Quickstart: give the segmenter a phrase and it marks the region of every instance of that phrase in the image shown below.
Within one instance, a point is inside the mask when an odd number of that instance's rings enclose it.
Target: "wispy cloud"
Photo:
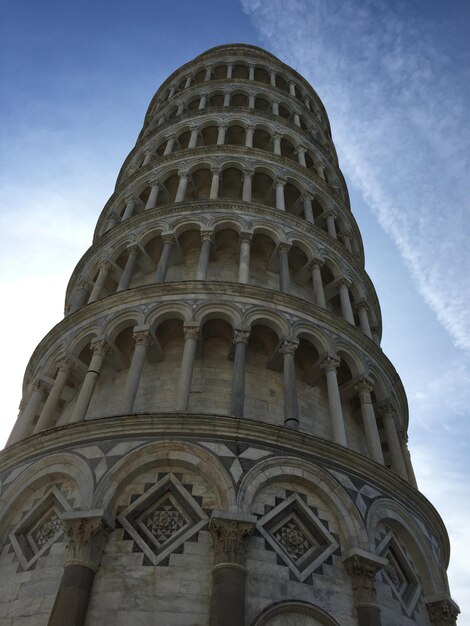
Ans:
[[[456,346],[470,352],[470,315],[468,305],[470,293],[470,248],[467,241],[469,207],[468,182],[470,133],[465,114],[470,93],[464,93],[468,77],[464,75],[465,70],[439,49],[438,31],[404,11],[406,5],[378,0],[297,0],[287,3],[277,0],[242,0],[242,7],[254,20],[268,48],[299,70],[318,91],[326,106],[343,168],[374,211],[384,229],[391,235],[409,266],[420,292],[452,337]]]

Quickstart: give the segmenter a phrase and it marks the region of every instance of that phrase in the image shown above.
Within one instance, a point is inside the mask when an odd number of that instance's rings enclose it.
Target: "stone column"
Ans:
[[[270,82],[271,86],[276,87],[276,74],[274,70],[270,70]]]
[[[117,290],[119,292],[129,289],[130,283],[137,259],[140,253],[140,249],[137,244],[133,244],[127,247],[128,252],[128,256],[125,267],[122,273],[119,284]]]
[[[338,444],[347,447],[347,439],[340,395],[337,379],[337,370],[340,364],[340,359],[333,356],[327,356],[321,366],[325,371],[327,386],[328,400],[330,417],[332,425],[333,437],[333,441]]]
[[[228,79],[232,79],[233,65],[233,63],[228,63],[227,66],[227,71],[226,78]]]
[[[291,80],[289,83],[289,91],[290,95],[294,97],[296,96],[295,89],[295,85]]]
[[[220,170],[219,168],[215,168],[211,170],[212,176],[212,178],[209,199],[212,200],[216,200],[218,197],[219,190],[220,174]]]
[[[276,207],[278,210],[285,211],[285,207],[284,188],[287,181],[283,179],[279,178],[276,181]]]
[[[198,127],[194,126],[192,126],[191,131],[188,147],[190,149],[196,148],[197,147],[197,143],[199,131]]]
[[[110,347],[104,339],[94,339],[90,345],[93,355],[87,372],[84,379],[76,401],[70,422],[72,423],[79,422],[84,420],[103,364],[105,357],[110,351]]]
[[[299,145],[297,148],[297,152],[298,162],[301,166],[306,167],[306,159],[305,161],[306,148],[303,146]]]
[[[327,231],[330,236],[336,239],[337,239],[337,235],[335,221],[335,217],[334,215],[331,211],[326,213],[325,214],[327,226]]]
[[[273,115],[279,116],[279,102],[273,100],[272,105],[272,111]]]
[[[383,465],[384,461],[382,449],[374,410],[371,398],[371,393],[373,389],[373,384],[365,377],[358,381],[354,388],[358,392],[360,401],[362,418],[369,456],[373,460]]]
[[[299,127],[301,126],[300,121],[300,117],[298,113],[294,113],[294,124]]]
[[[173,151],[175,142],[175,136],[173,134],[166,136],[167,142],[163,155],[164,156],[170,155]]]
[[[204,77],[204,82],[207,82],[211,80],[212,72],[212,66],[208,66],[206,69],[205,78]]]
[[[72,313],[78,310],[83,306],[84,306],[86,301],[89,296],[90,290],[90,286],[88,282],[84,280],[80,280],[77,284],[71,300],[68,312]]]
[[[107,225],[105,231],[106,233],[110,231],[113,228],[120,222],[120,218],[118,214],[113,211],[108,215],[107,220]]]
[[[277,155],[281,155],[281,135],[277,133],[274,133],[272,137],[273,141],[273,153]]]
[[[242,201],[247,202],[251,202],[252,198],[252,184],[253,170],[244,169],[243,187],[242,192]]]
[[[246,128],[245,141],[245,147],[252,148],[253,146],[253,142],[255,127],[253,126],[247,126]]]
[[[294,355],[299,343],[297,339],[285,338],[280,348],[280,352],[283,356],[283,377],[284,399],[284,425],[293,429],[298,429],[299,425],[299,417],[296,387],[296,380]]]
[[[343,244],[348,251],[352,253],[352,248],[350,238],[350,232],[348,231],[344,231],[341,233],[341,237]]]
[[[248,108],[253,110],[255,107],[255,95],[253,94],[249,94],[249,101]]]
[[[240,283],[245,284],[249,284],[250,264],[250,257],[251,247],[252,233],[246,232],[240,232],[240,246],[239,269],[239,274],[238,279]]]
[[[206,106],[207,96],[207,94],[206,94],[201,95],[201,96],[198,108],[198,110],[204,110]]]
[[[460,613],[460,610],[457,604],[449,597],[445,598],[433,598],[426,602],[426,605],[430,620],[433,626],[456,626],[457,622],[457,618]]]
[[[286,293],[290,293],[290,283],[289,266],[288,255],[291,245],[285,242],[281,242],[278,247],[279,261],[279,270],[280,288],[281,292]]]
[[[363,333],[367,335],[372,340],[372,334],[370,325],[367,311],[369,307],[365,299],[362,299],[356,303],[355,303],[354,307],[358,312],[360,327]]]
[[[184,102],[181,102],[178,106],[176,114],[178,116],[182,115],[184,111]]]
[[[235,350],[233,370],[231,398],[230,409],[230,415],[236,417],[242,417],[244,413],[245,375],[245,364],[246,348],[249,338],[249,331],[236,329],[234,331],[233,342],[235,346]]]
[[[175,85],[172,85],[169,92],[168,99],[172,98],[174,96],[176,89]]]
[[[213,231],[201,231],[201,247],[196,274],[196,280],[205,280],[207,276],[208,267],[209,263],[210,252],[212,243]]]
[[[153,153],[153,149],[150,148],[145,151],[144,159],[142,163],[142,167],[146,166],[151,160]]]
[[[190,87],[192,80],[192,76],[193,75],[189,74],[186,79],[185,85],[184,88],[186,89]]]
[[[408,480],[408,477],[398,436],[394,417],[396,413],[393,407],[389,402],[380,407],[380,414],[384,427],[389,450],[391,466],[392,470],[405,480]]]
[[[129,218],[133,215],[135,206],[135,198],[131,196],[130,196],[126,198],[126,205],[125,210],[122,217],[122,221],[123,221]]]
[[[103,510],[96,510],[87,512],[77,511],[64,513],[62,517],[68,540],[63,574],[47,626],[81,626],[85,623],[88,606],[95,573],[99,565],[110,531],[114,527],[114,523]]]
[[[226,91],[224,94],[224,99],[223,106],[226,107],[230,106],[231,97],[231,93],[230,91]]]
[[[186,192],[189,178],[187,172],[179,172],[179,182],[177,190],[175,199],[175,203],[181,202],[185,200]]]
[[[162,239],[164,243],[162,253],[158,263],[157,269],[155,275],[155,283],[161,283],[165,282],[168,269],[175,241],[174,235],[170,233],[162,234]]]
[[[63,391],[66,385],[71,367],[70,361],[66,359],[60,363],[56,377],[42,410],[35,428],[34,433],[50,428],[54,425],[52,421]]]
[[[312,202],[313,198],[311,194],[307,193],[302,196],[304,213],[305,218],[309,223],[314,224],[313,210],[312,206]]]
[[[347,572],[351,578],[351,582],[354,599],[354,605],[356,610],[358,626],[381,626],[380,608],[376,601],[375,576],[387,564],[387,560],[365,551],[358,548],[354,548],[346,553],[346,555],[342,558]]]
[[[157,202],[159,190],[160,190],[160,183],[157,181],[155,181],[151,183],[151,188],[149,196],[144,210],[150,210],[154,208],[155,208]]]
[[[354,326],[355,324],[353,312],[350,299],[349,292],[350,281],[343,277],[336,284],[339,290],[339,294],[340,298],[342,315],[344,319]]]
[[[256,523],[255,517],[246,515],[213,511],[209,527],[212,538],[214,555],[214,565],[212,569],[212,592],[210,610],[209,626],[245,626],[245,580],[246,574],[245,563],[247,545]]]
[[[323,261],[317,258],[313,258],[311,264],[312,271],[312,275],[313,295],[315,304],[322,307],[322,308],[326,308],[326,304],[322,279],[321,272],[321,268],[323,265]]]
[[[254,80],[254,75],[255,67],[252,65],[250,65],[249,68],[249,80],[252,81]]]
[[[315,165],[315,167],[319,176],[324,180],[326,180],[325,177],[324,168],[325,170],[325,163],[321,162],[317,162]]]
[[[411,456],[407,444],[408,440],[408,436],[406,431],[401,431],[397,433],[402,451],[403,460],[405,465],[407,474],[408,480],[416,489],[418,486],[411,460]]]
[[[184,336],[185,340],[181,364],[177,390],[176,411],[187,411],[188,407],[193,369],[196,350],[199,333],[199,324],[193,323],[184,323]]]
[[[32,433],[33,424],[44,396],[44,383],[37,379],[33,384],[31,393],[24,409],[19,415],[7,443],[7,447],[26,437]]]
[[[220,123],[218,127],[217,145],[224,145],[225,143],[225,138],[227,126],[226,124]]]
[[[122,405],[122,413],[127,414],[131,413],[133,408],[140,381],[142,370],[144,366],[146,358],[148,346],[152,343],[152,338],[148,329],[143,327],[135,327],[133,335],[135,346],[134,351],[127,376],[124,393],[124,399]]]
[[[108,276],[110,270],[112,266],[110,262],[104,261],[99,264],[99,272],[96,280],[89,297],[88,304],[89,304],[97,300],[101,297],[101,294]]]

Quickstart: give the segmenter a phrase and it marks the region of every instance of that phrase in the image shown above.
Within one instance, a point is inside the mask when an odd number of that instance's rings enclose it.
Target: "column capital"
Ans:
[[[141,249],[138,243],[134,242],[127,246],[127,250],[129,254],[135,254],[139,253]]]
[[[175,139],[176,136],[174,132],[169,132],[165,134],[165,138],[167,141],[171,139]]]
[[[367,301],[363,298],[353,304],[354,309],[358,310],[362,309],[369,310],[369,306],[367,302]]]
[[[213,165],[215,166],[211,166],[210,170],[212,175],[218,175],[220,176],[222,169],[220,165]]]
[[[248,344],[250,334],[250,330],[244,329],[234,329],[233,333],[233,344],[240,343]]]
[[[322,363],[321,363],[320,367],[326,371],[327,372],[332,371],[336,371],[340,365],[341,361],[340,357],[336,355],[327,355]]]
[[[350,280],[346,277],[342,277],[335,283],[338,288],[340,288],[345,287],[350,288],[351,284],[352,284]]]
[[[248,167],[244,167],[243,170],[244,176],[247,177],[252,177],[254,174],[254,169]]]
[[[246,549],[248,541],[252,533],[256,523],[255,517],[249,516],[235,516],[231,517],[228,513],[214,511],[210,520],[209,529],[212,537],[214,553],[214,562],[215,566],[225,564],[235,564],[243,567],[245,562]]]
[[[320,268],[323,267],[324,263],[324,261],[318,257],[313,257],[311,261],[310,260],[310,264],[312,267],[316,267]]]
[[[286,242],[280,242],[278,245],[278,252],[281,253],[288,253],[292,246],[290,243]]]
[[[380,416],[384,418],[389,418],[387,417],[394,419],[394,418],[397,413],[397,412],[393,404],[389,401],[384,401],[386,402],[382,402],[377,408],[377,411]]]
[[[174,244],[176,240],[175,239],[174,233],[170,232],[164,232],[166,233],[162,233],[161,237],[164,244],[169,243]]]
[[[455,626],[457,618],[460,613],[460,610],[457,604],[450,598],[443,598],[445,599],[433,600],[425,603],[427,608],[431,623],[437,626]]]
[[[91,290],[91,286],[89,282],[83,279],[82,279],[78,281],[76,285],[76,288],[80,289],[84,289],[88,291]]]
[[[299,340],[291,337],[287,337],[285,338],[284,338],[280,347],[279,350],[281,354],[290,354],[294,355],[297,348],[299,344]]]
[[[124,199],[127,203],[134,202],[135,202],[136,199],[134,193],[132,192],[130,192],[125,195]]]
[[[56,362],[56,366],[60,372],[68,373],[72,368],[73,366],[71,359],[67,357],[63,357],[63,358],[59,360]]]
[[[189,172],[186,170],[178,170],[178,175],[180,179],[186,179],[186,181],[189,177]]]
[[[156,179],[149,181],[150,186],[153,188],[153,187],[157,187],[159,188],[161,187],[161,183],[160,180]]]
[[[112,265],[113,264],[109,261],[105,260],[99,262],[97,268],[98,266],[99,271],[108,271],[111,269]]]
[[[376,574],[388,563],[387,559],[382,558],[357,548],[348,551],[344,556],[343,560],[346,570],[351,578],[352,589],[355,596],[355,605],[369,604],[374,602],[376,597],[375,578]]]
[[[39,378],[35,380],[32,385],[32,392],[37,391],[45,391],[46,388],[44,382],[40,379]]]
[[[153,342],[152,336],[149,330],[135,330],[133,333],[133,337],[136,345],[144,345],[148,346],[152,344]]]
[[[66,548],[65,565],[82,565],[96,571],[99,564],[103,550],[110,532],[115,527],[114,522],[110,516],[103,510],[93,510],[91,511],[73,511],[67,512],[62,515],[62,519],[65,531],[68,538],[68,542]]]
[[[97,354],[104,357],[111,352],[111,348],[107,341],[103,339],[96,338],[91,341],[90,345],[90,349],[92,350],[94,354]]]
[[[307,191],[302,194],[301,197],[302,200],[308,200],[313,201],[315,197],[315,194],[311,192]]]
[[[397,434],[398,438],[403,445],[407,446],[408,440],[408,435],[406,431],[407,430],[399,430],[401,431],[397,431]]]
[[[213,230],[201,230],[200,232],[201,240],[204,241],[204,240],[208,240],[212,242],[213,238]]]
[[[297,154],[298,153],[305,153],[307,152],[307,148],[302,144],[298,144],[296,147]]]
[[[186,339],[197,339],[199,335],[200,331],[200,327],[199,323],[191,322],[186,322],[183,327],[184,337]]]
[[[253,237],[253,233],[246,231],[241,231],[239,234],[240,242],[247,241],[247,242],[251,242]]]
[[[374,387],[374,386],[371,380],[365,376],[361,378],[354,384],[354,390],[358,392],[361,396],[362,393],[369,393],[369,394],[373,391]]]

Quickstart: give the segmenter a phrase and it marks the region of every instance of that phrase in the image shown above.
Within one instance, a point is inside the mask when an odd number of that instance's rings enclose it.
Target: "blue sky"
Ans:
[[[133,146],[151,96],[165,77],[185,61],[214,45],[238,41],[263,46],[305,75],[322,99],[328,112],[343,173],[348,181],[353,210],[363,235],[368,269],[381,300],[384,327],[383,348],[403,378],[410,405],[410,446],[421,489],[438,508],[448,527],[453,548],[450,571],[451,589],[463,612],[458,624],[470,626],[470,523],[469,449],[470,433],[470,317],[467,303],[470,295],[469,196],[469,128],[466,114],[470,97],[468,32],[470,5],[463,0],[434,1],[324,0],[142,1],[133,5],[123,1],[76,2],[17,0],[2,9],[0,32],[1,127],[0,184],[2,322],[5,331],[2,369],[4,408],[0,430],[0,443],[5,441],[17,413],[23,370],[37,342],[61,318],[66,284],[76,262],[90,243],[95,220],[112,191],[122,161]]]

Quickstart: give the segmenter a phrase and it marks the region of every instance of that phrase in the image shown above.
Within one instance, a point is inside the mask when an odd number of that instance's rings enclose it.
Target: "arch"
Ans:
[[[6,488],[0,499],[0,538],[5,535],[10,518],[20,505],[21,501],[33,492],[39,485],[56,477],[64,478],[73,480],[76,486],[80,501],[81,508],[85,510],[90,509],[93,497],[94,477],[86,461],[77,455],[65,452],[66,453],[53,453],[34,462],[21,472],[19,476]]]
[[[242,322],[240,313],[234,305],[219,303],[203,303],[197,308],[194,314],[194,320],[200,322],[201,327],[208,321],[212,319],[220,319],[225,321],[234,328],[241,327]]]
[[[296,600],[289,600],[275,603],[262,610],[252,623],[252,626],[280,626],[285,623],[285,618],[289,616],[304,616],[306,620],[299,621],[295,618],[295,622],[289,622],[289,625],[294,623],[299,626],[340,626],[340,624],[329,614],[322,609],[314,605],[304,601]],[[278,616],[282,619],[277,620]]]
[[[187,323],[193,319],[193,313],[189,304],[170,302],[158,305],[148,313],[145,319],[145,323],[151,326],[155,331],[161,323],[170,319],[176,319]]]
[[[207,481],[211,483],[217,497],[216,509],[229,510],[235,507],[235,493],[233,481],[217,457],[201,446],[187,442],[169,440],[164,442],[154,442],[138,448],[116,463],[114,467],[106,473],[100,482],[94,496],[93,503],[94,508],[103,508],[112,514],[115,503],[122,489],[138,475],[149,468],[164,464],[181,468],[186,467],[203,475]]]
[[[314,488],[328,505],[334,515],[340,531],[343,553],[352,548],[359,548],[365,550],[369,549],[369,538],[359,513],[349,496],[340,484],[329,473],[310,462],[294,457],[271,457],[257,463],[240,481],[237,499],[240,510],[250,513],[252,504],[257,494],[264,486],[287,478],[291,482],[295,482],[309,489]]]
[[[143,323],[143,316],[142,312],[138,310],[126,310],[109,320],[106,326],[104,334],[109,337],[111,341],[114,341],[121,332],[128,327],[133,327]]]
[[[290,325],[285,319],[278,314],[262,308],[263,307],[257,307],[250,310],[244,318],[244,322],[249,328],[253,328],[256,325],[264,325],[271,329],[277,336],[279,340],[284,336],[288,335],[290,330]]]

